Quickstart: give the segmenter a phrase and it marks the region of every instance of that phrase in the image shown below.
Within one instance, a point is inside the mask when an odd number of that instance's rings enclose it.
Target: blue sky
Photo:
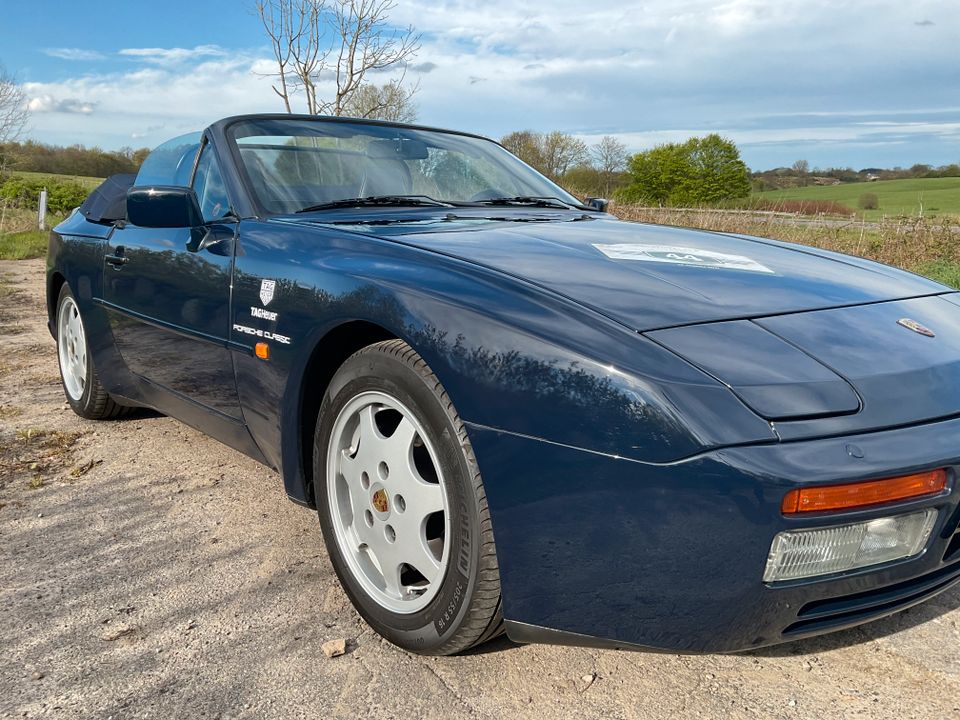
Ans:
[[[398,0],[392,18],[399,24],[411,23],[424,33],[423,46],[407,75],[421,83],[416,99],[420,122],[474,131],[496,137],[515,129],[564,130],[593,143],[604,134],[616,135],[633,150],[714,131],[735,139],[749,165],[758,170],[806,159],[814,166],[887,166],[960,162],[960,14],[951,0],[690,0],[584,3],[580,0],[487,0],[483,4],[437,0]],[[7,3],[0,28],[0,61],[24,83],[32,111],[28,136],[50,143],[98,145],[108,148],[150,146],[229,114],[283,109],[269,86],[270,53],[258,21],[246,0],[166,0],[160,3],[36,0],[31,3]]]

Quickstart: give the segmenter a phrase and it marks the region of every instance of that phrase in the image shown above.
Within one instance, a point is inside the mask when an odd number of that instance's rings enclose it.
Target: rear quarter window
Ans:
[[[135,186],[165,185],[186,187],[190,185],[191,175],[201,143],[202,133],[196,132],[174,138],[162,144],[152,151],[143,162],[136,179]]]

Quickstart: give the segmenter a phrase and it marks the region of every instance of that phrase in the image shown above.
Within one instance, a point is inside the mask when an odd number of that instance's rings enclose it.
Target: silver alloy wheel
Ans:
[[[416,416],[398,400],[386,393],[369,391],[358,394],[343,407],[332,426],[327,456],[326,480],[332,525],[338,546],[353,575],[369,597],[391,612],[405,615],[423,609],[436,595],[444,579],[449,553],[449,510],[444,481],[433,445]]]
[[[87,356],[84,327],[75,300],[68,295],[60,305],[57,334],[59,362],[64,385],[70,398],[75,401],[80,401],[83,395],[87,379]]]

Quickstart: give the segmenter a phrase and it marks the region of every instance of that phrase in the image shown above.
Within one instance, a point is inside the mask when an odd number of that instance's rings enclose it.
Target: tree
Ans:
[[[28,115],[26,98],[22,88],[8,72],[0,64],[0,144],[16,140],[20,135],[26,123]]]
[[[609,197],[618,175],[622,172],[627,163],[628,154],[626,145],[611,136],[604,136],[592,150],[593,166],[599,173],[602,186],[602,193],[604,197]]]
[[[791,167],[799,180],[799,184],[802,186],[806,186],[809,173],[809,165],[808,161],[804,159],[796,160]]]
[[[403,88],[406,65],[420,49],[420,35],[411,27],[396,30],[388,24],[389,13],[395,8],[394,0],[255,0],[255,7],[270,41],[277,68],[273,89],[283,102],[286,110],[292,112],[293,95],[302,91],[308,114],[344,115],[361,108],[366,113],[364,117],[388,118],[392,115],[408,115],[411,111],[411,98],[418,88]],[[402,70],[401,76],[379,87],[368,80],[368,76],[398,68]],[[328,78],[333,86],[328,94],[324,91]]]
[[[589,159],[589,153],[587,145],[581,140],[560,131],[554,131],[543,136],[542,146],[544,173],[552,179],[557,180],[571,168],[577,165],[586,163]]]
[[[503,137],[500,142],[507,150],[532,167],[540,170],[544,164],[542,153],[541,138],[540,134],[530,130],[514,131]]]
[[[411,122],[416,119],[417,113],[412,97],[417,88],[405,88],[394,79],[382,85],[377,85],[370,83],[361,85],[348,101],[345,107],[345,115],[362,118],[374,118],[396,122]]]
[[[693,138],[682,144],[673,143],[661,145],[635,155],[629,161],[630,184],[622,191],[625,199],[652,204],[682,206],[710,204],[747,196],[750,191],[749,173],[734,143],[715,134],[700,138]]]
[[[512,133],[502,138],[501,144],[522,160],[553,180],[558,180],[571,168],[587,162],[589,158],[588,148],[584,142],[568,134],[558,131],[543,134],[528,130]]]
[[[0,67],[0,179],[4,176],[7,164],[10,160],[8,151],[11,145],[21,134],[28,118],[28,113],[25,95],[22,88],[1,64]]]

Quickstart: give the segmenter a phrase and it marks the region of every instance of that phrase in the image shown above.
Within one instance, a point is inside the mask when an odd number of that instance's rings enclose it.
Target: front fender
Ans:
[[[289,345],[274,346],[271,363],[257,362],[248,351],[237,353],[237,371],[245,417],[268,457],[270,445],[284,448],[274,459],[287,479],[291,463],[300,464],[299,431],[301,399],[311,358],[330,333],[346,322],[363,321],[407,342],[423,357],[443,384],[462,418],[472,426],[491,428],[596,452],[655,463],[668,462],[720,446],[776,440],[769,425],[743,406],[727,388],[635,332],[552,292],[464,261],[389,241],[350,233],[268,222],[248,222],[241,228],[242,252],[238,257],[234,286],[234,322],[250,324],[263,278],[277,282],[269,309],[278,315],[273,331],[291,339]]]

